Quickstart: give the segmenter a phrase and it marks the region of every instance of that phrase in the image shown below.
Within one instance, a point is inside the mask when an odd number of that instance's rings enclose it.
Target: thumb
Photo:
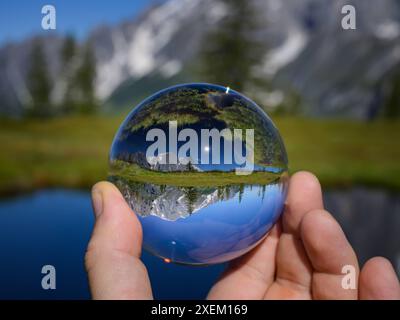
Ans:
[[[94,299],[152,299],[151,287],[146,268],[143,264],[140,259],[142,240],[142,231],[140,223],[135,215],[129,207],[119,191],[114,185],[108,182],[100,182],[95,185],[92,190],[92,199],[96,220],[93,232],[87,250],[85,258],[85,263],[88,274],[90,290]]]

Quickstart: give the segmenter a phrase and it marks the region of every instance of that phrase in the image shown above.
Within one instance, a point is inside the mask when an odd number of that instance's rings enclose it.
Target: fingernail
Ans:
[[[102,194],[99,190],[93,189],[92,192],[92,203],[94,211],[95,217],[97,218],[101,215],[103,208],[103,203]]]

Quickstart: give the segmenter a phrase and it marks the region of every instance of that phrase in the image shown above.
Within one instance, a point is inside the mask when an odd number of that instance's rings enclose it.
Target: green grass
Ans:
[[[135,164],[131,164],[118,161],[113,164],[110,174],[114,176],[122,176],[125,180],[137,182],[157,184],[158,185],[170,185],[182,187],[187,187],[191,186],[202,187],[210,186],[214,187],[238,184],[255,184],[264,185],[279,179],[281,175],[268,172],[253,172],[252,174],[240,176],[235,174],[235,172],[178,172],[168,173],[144,169]]]
[[[27,191],[39,188],[54,187],[88,188],[96,181],[107,178],[108,168],[108,152],[114,135],[124,117],[81,116],[50,120],[0,121],[0,194]],[[324,186],[347,186],[359,184],[384,187],[400,190],[400,122],[380,121],[368,123],[334,120],[313,120],[298,118],[274,118],[288,150],[290,172],[301,170],[313,171],[320,179]]]

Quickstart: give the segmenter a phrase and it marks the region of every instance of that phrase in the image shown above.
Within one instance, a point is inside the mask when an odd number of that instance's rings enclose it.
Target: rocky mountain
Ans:
[[[127,162],[136,164],[142,168],[150,170],[166,172],[182,172],[191,170],[201,172],[202,170],[192,163],[194,162],[189,158],[182,158],[182,157],[178,159],[176,155],[174,156],[170,153],[163,153],[153,157],[146,158],[146,155],[142,152],[137,152],[131,153],[127,152],[123,152],[118,155],[118,159]],[[191,162],[190,167],[189,162]]]
[[[34,44],[35,38],[31,38],[19,43],[9,43],[0,49],[0,115],[4,114],[13,116],[17,116],[21,114],[25,105],[29,104],[31,100],[30,92],[26,81],[30,63],[30,53]],[[43,50],[48,62],[48,68],[51,78],[55,80],[58,79],[58,73],[61,67],[60,65],[59,52],[63,43],[63,38],[53,35],[45,37],[43,42]]]
[[[279,70],[278,79],[291,83],[306,100],[306,113],[318,116],[344,116],[363,119],[372,118],[379,114],[389,81],[393,74],[400,71],[400,3],[396,1],[380,1],[378,7],[374,1],[338,1],[329,1],[329,6],[323,6],[324,1],[319,1],[318,5],[314,3],[311,12],[315,12],[314,18],[310,17],[313,31],[308,39],[307,44],[294,61]],[[357,17],[357,30],[342,30],[341,25],[341,9],[343,5],[353,3],[356,9]]]
[[[144,217],[152,215],[157,216],[165,220],[174,221],[181,218],[186,218],[200,210],[219,201],[223,201],[233,198],[240,190],[240,186],[232,186],[222,192],[216,188],[204,188],[164,186],[149,184],[129,184],[118,178],[114,183],[118,186],[130,206],[134,212]]]
[[[251,0],[260,16],[261,25],[255,37],[268,45],[263,60],[254,72],[272,81],[274,90],[256,90],[257,100],[269,107],[279,104],[289,90],[296,90],[304,100],[304,114],[320,116],[342,116],[365,119],[378,115],[385,95],[391,75],[400,65],[400,6],[397,0],[381,0],[378,5],[375,0],[290,0],[286,1],[272,0]],[[131,105],[151,92],[177,82],[200,80],[190,72],[198,62],[198,54],[205,34],[210,30],[217,27],[220,20],[229,13],[223,2],[216,0],[167,0],[151,6],[139,16],[118,25],[99,27],[87,37],[95,51],[97,65],[96,96],[111,108]],[[29,64],[29,52],[32,45],[32,38],[20,43],[9,44],[0,49],[0,113],[18,115],[31,97],[26,84],[26,75]],[[44,37],[45,51],[51,76],[57,88],[51,98],[56,101],[62,94],[62,87],[59,83],[60,60],[58,53],[63,37],[54,36]],[[343,30],[341,26],[341,8],[346,4],[355,5],[357,16],[357,30]]]

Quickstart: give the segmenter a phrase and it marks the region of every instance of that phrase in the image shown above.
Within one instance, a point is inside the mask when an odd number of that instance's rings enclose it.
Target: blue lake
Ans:
[[[86,246],[89,239],[94,221],[88,192],[61,190],[45,190],[30,194],[0,201],[0,299],[85,299],[90,298],[83,261]],[[324,193],[326,207],[334,213],[356,251],[361,264],[374,255],[382,255],[390,259],[400,275],[400,199],[400,195],[383,190],[358,187],[347,190],[332,190]],[[168,264],[144,251],[143,260],[149,271],[155,298],[164,299],[188,299],[204,298],[210,288],[225,266],[217,265],[206,267],[193,267]],[[45,291],[41,287],[42,276],[41,271],[42,265],[55,265],[57,273],[57,289]]]
[[[41,191],[28,195],[7,200],[0,201],[0,299],[86,299],[90,297],[84,265],[84,255],[87,243],[89,239],[94,221],[89,194],[85,192],[60,190],[58,191]],[[206,267],[191,267],[164,263],[162,260],[144,252],[142,258],[149,272],[155,297],[161,299],[199,299],[204,298],[215,280],[224,269],[225,265],[218,265]],[[57,290],[43,290],[41,286],[41,280],[43,276],[41,273],[42,265],[55,265],[57,278]]]
[[[211,189],[203,196],[206,200],[198,211],[185,217],[172,220],[153,215],[139,217],[143,226],[144,238],[144,243],[149,250],[172,261],[194,264],[212,264],[233,259],[247,252],[261,241],[279,218],[282,211],[287,185],[281,182],[262,186],[243,186],[242,193],[233,186],[229,188],[231,192],[223,192],[225,196],[223,200],[210,200],[218,193],[217,189]],[[170,194],[180,188],[168,187]],[[174,196],[168,202],[176,203]],[[134,207],[134,212],[139,212]],[[130,202],[139,203],[135,200]],[[232,195],[226,197],[227,193]]]

